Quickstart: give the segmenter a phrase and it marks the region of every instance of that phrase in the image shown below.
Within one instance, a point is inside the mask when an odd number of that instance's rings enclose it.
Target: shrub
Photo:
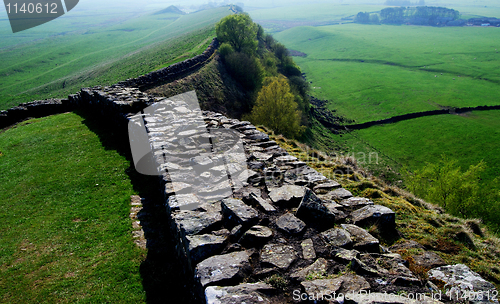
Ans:
[[[234,50],[232,46],[230,44],[226,43],[222,43],[220,47],[219,48],[219,53],[224,60],[229,54],[230,54],[234,52]]]
[[[264,86],[259,93],[254,107],[251,113],[250,118],[254,124],[261,124],[267,126],[276,132],[288,137],[298,137],[304,132],[304,127],[300,125],[301,113],[297,110],[298,106],[294,99],[294,95],[290,92],[290,87],[285,77],[274,77],[266,80],[267,84]]]
[[[230,74],[242,84],[242,86],[249,90],[253,90],[257,88],[261,85],[263,76],[263,70],[258,59],[252,56],[250,56],[244,53],[234,52],[227,55],[225,59]]]

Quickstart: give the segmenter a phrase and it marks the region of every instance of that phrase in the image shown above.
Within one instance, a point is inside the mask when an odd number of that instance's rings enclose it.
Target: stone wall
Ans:
[[[128,79],[117,84],[129,87],[136,87],[142,90],[163,84],[180,78],[188,74],[202,66],[208,60],[213,56],[219,45],[217,38],[214,38],[213,40],[206,50],[201,54],[186,60],[152,72],[134,79]]]
[[[88,108],[105,119],[116,121],[121,132],[127,132],[125,127],[144,108],[160,102],[159,117],[142,114],[151,146],[170,147],[153,156],[159,168],[175,167],[182,170],[203,184],[205,179],[213,179],[217,172],[226,169],[231,177],[233,192],[222,200],[210,201],[210,195],[219,191],[217,186],[194,190],[192,185],[172,180],[167,171],[159,176],[158,189],[163,195],[169,234],[176,242],[177,261],[183,265],[184,274],[192,278],[193,297],[204,303],[280,303],[299,302],[305,299],[331,299],[334,294],[350,295],[350,299],[344,298],[338,299],[338,303],[441,303],[430,299],[415,301],[400,297],[384,298],[384,293],[428,294],[440,291],[436,284],[444,283],[450,288],[483,291],[494,290],[494,286],[463,265],[447,266],[437,254],[425,251],[418,243],[410,242],[386,248],[364,228],[376,225],[384,233],[395,233],[395,213],[387,207],[381,206],[364,197],[355,197],[339,183],[324,176],[289,154],[276,143],[250,123],[229,118],[214,112],[203,112],[202,120],[205,127],[189,133],[181,142],[165,130],[173,127],[181,129],[193,112],[183,100],[153,97],[122,83],[109,87],[85,88],[67,99],[31,103],[1,113],[4,124],[25,117],[36,117],[81,108]],[[209,135],[212,143],[217,142],[207,130],[231,130],[242,140],[244,160],[229,151],[223,161],[219,155],[198,156],[198,143]],[[422,251],[413,258],[419,266],[429,269],[429,280],[420,280],[396,251],[414,248]],[[197,203],[194,209],[183,209],[182,201]],[[245,164],[245,172],[233,171],[234,164]],[[234,187],[235,180],[242,184],[241,188]],[[214,147],[203,147],[209,151]]]
[[[368,128],[376,125],[380,125],[394,123],[401,121],[424,117],[447,114],[451,114],[462,113],[473,111],[477,111],[500,110],[500,104],[495,106],[484,106],[470,107],[456,108],[437,110],[418,112],[405,114],[391,117],[386,119],[380,120],[357,124],[354,124],[342,126],[342,128],[346,128],[350,130],[356,130]]]
[[[4,128],[27,119],[32,118],[42,117],[65,112],[73,110],[68,100],[54,99],[49,100],[37,101],[21,104],[19,106],[0,112],[0,129]]]

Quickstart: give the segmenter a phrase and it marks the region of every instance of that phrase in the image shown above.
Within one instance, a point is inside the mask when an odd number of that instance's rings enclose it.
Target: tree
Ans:
[[[227,42],[232,46],[235,51],[239,52],[254,53],[258,44],[257,39],[258,27],[247,14],[238,13],[238,14],[228,15],[216,24],[216,31],[217,37],[221,43]]]
[[[371,14],[369,18],[370,19],[370,23],[377,24],[381,23],[380,22],[380,20],[378,14]]]
[[[256,103],[250,115],[250,120],[255,124],[261,124],[270,128],[279,134],[289,137],[299,137],[303,132],[305,127],[300,125],[301,117],[301,113],[298,109],[298,104],[294,101],[295,97],[291,92],[287,79],[283,77],[273,77],[266,79],[267,85],[263,86],[257,97]]]
[[[263,78],[263,69],[259,60],[255,56],[251,56],[244,53],[237,52],[233,52],[225,56],[225,61],[227,65],[229,71],[232,76],[239,81],[241,85],[245,88],[249,90],[254,90],[260,86]]]
[[[365,12],[359,12],[356,17],[355,20],[357,23],[369,23],[370,19],[370,14]]]

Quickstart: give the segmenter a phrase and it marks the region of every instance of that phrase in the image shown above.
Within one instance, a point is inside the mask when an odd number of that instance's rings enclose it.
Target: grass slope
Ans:
[[[384,182],[360,169],[350,160],[343,157],[330,157],[301,143],[271,134],[271,138],[290,153],[306,163],[330,179],[336,180],[355,195],[370,198],[374,203],[389,207],[396,213],[396,227],[397,231],[385,232],[375,225],[363,227],[370,233],[381,240],[383,246],[389,246],[411,240],[417,241],[424,246],[426,251],[432,251],[442,257],[447,264],[451,265],[460,263],[465,264],[498,287],[500,287],[500,239],[476,220],[464,220],[445,213],[437,207],[427,203],[396,187],[389,186]],[[426,274],[429,269],[416,265],[412,256],[423,253],[422,249],[406,249],[397,251],[409,264],[410,269],[422,279],[427,279]]]
[[[31,34],[29,39],[21,39],[19,44],[14,43],[7,32],[0,33],[1,40],[0,51],[0,109],[5,109],[22,102],[53,97],[64,97],[79,90],[83,86],[103,85],[112,84],[124,79],[139,76],[162,66],[182,60],[185,56],[201,53],[204,45],[208,45],[207,37],[213,35],[213,25],[223,17],[231,12],[227,6],[186,15],[168,14],[154,15],[150,13],[134,17],[129,20],[121,20],[95,27],[88,26],[83,29],[49,35],[43,34]],[[59,25],[63,28],[69,20],[62,18]],[[94,22],[98,23],[101,17],[97,16]]]
[[[131,164],[114,150],[108,150],[103,147],[98,136],[88,129],[82,117],[71,113],[29,121],[0,133],[0,245],[0,303],[145,303],[145,294],[141,282],[139,267],[146,254],[133,243],[131,232],[132,226],[129,217],[131,195],[136,193],[126,172]]]

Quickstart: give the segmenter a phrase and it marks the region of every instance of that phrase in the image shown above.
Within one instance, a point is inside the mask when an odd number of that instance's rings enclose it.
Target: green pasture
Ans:
[[[408,26],[384,26],[347,24],[334,26],[316,27],[298,27],[279,33],[275,37],[289,48],[306,53],[308,57],[296,57],[295,61],[307,75],[307,79],[312,82],[312,94],[316,97],[329,100],[331,109],[357,122],[365,122],[413,112],[439,109],[443,107],[458,107],[500,104],[500,30],[496,28],[465,27],[461,28],[443,28]]]
[[[144,13],[133,16],[125,13],[126,18],[120,17],[108,19],[101,15],[93,16],[85,15],[83,11],[75,16],[64,17],[53,21],[49,28],[39,27],[20,33],[20,37],[13,38],[6,20],[0,21],[0,104],[0,109],[5,109],[22,102],[38,99],[57,97],[61,98],[86,86],[113,84],[121,80],[145,74],[158,68],[202,52],[205,46],[211,41],[206,39],[214,34],[213,24],[231,12],[227,6],[185,15]],[[71,30],[55,33],[53,27]],[[81,21],[83,25],[75,26]]]
[[[134,244],[132,236],[132,223],[129,217],[130,207],[130,195],[136,194],[129,175],[130,162],[115,150],[109,148],[113,142],[112,138],[106,138],[107,148],[102,145],[100,136],[90,130],[99,126],[75,114],[69,113],[25,122],[0,134],[0,243],[0,303],[145,303],[146,297],[139,268],[146,254]]]
[[[487,168],[483,177],[485,183],[490,181],[500,176],[500,156],[498,152],[500,148],[500,111],[494,110],[492,111],[477,111],[456,115],[444,115],[424,117],[396,123],[371,127],[366,129],[354,131],[344,134],[341,138],[335,135],[334,140],[339,141],[353,153],[370,151],[379,153],[379,159],[386,163],[391,163],[400,169],[406,166],[410,169],[418,169],[427,163],[435,163],[444,153],[448,158],[458,160],[463,170],[482,161],[486,162]],[[365,164],[376,170],[380,169],[375,162]]]

